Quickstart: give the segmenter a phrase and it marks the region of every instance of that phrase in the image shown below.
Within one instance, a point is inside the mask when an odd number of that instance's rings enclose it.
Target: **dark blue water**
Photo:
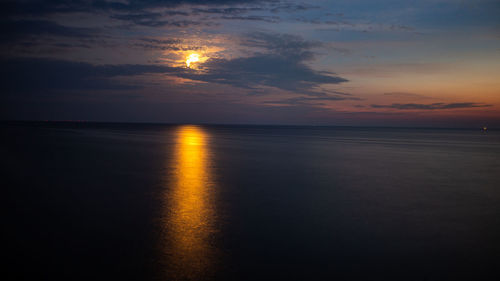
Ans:
[[[150,125],[70,123],[3,123],[1,153],[3,168],[2,186],[4,191],[3,252],[8,259],[7,270],[19,280],[287,280],[498,280],[500,264],[500,135],[496,130],[484,133],[478,130],[314,127]]]

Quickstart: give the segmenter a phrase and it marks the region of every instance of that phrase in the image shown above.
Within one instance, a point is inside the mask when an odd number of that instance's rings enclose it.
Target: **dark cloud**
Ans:
[[[199,64],[200,70],[189,69],[181,67],[170,67],[162,65],[96,65],[56,60],[38,59],[19,59],[6,61],[3,69],[3,87],[12,91],[16,89],[34,90],[47,89],[121,89],[133,87],[108,78],[119,76],[130,76],[148,73],[164,73],[168,75],[204,82],[230,85],[236,87],[255,90],[265,87],[271,87],[291,92],[315,96],[323,96],[322,100],[336,100],[350,98],[349,94],[321,90],[320,86],[324,84],[339,84],[348,80],[335,75],[335,73],[324,71],[317,71],[309,67],[305,62],[314,56],[310,49],[321,45],[320,43],[305,40],[297,36],[282,34],[252,33],[247,36],[243,44],[247,46],[263,49],[268,53],[257,52],[253,56],[231,59],[221,59],[213,58]],[[173,38],[169,39],[143,38],[136,43],[137,47],[176,50],[182,49],[181,40]],[[323,98],[327,94],[332,94],[336,97]]]
[[[45,1],[41,0],[25,1],[15,1],[17,0],[10,1],[0,1],[0,14],[3,16],[35,15],[43,15],[55,13],[78,12],[84,11],[88,11],[91,6],[88,1]]]
[[[149,73],[162,73],[198,81],[231,85],[237,87],[249,89],[255,89],[263,86],[272,87],[284,90],[311,95],[317,95],[322,94],[316,91],[321,84],[337,84],[348,80],[333,75],[333,73],[315,71],[299,61],[282,56],[272,55],[258,55],[251,57],[228,60],[224,59],[212,59],[201,65],[202,70],[198,71],[181,67],[170,67],[162,65],[94,65],[88,63],[46,59],[15,59],[3,61],[0,73],[2,78],[1,89],[7,92],[57,90],[73,89],[78,90],[105,89],[123,89],[136,87],[110,78],[121,76],[131,76]]]
[[[239,58],[230,60],[222,59],[211,59],[202,65],[203,71],[183,73],[182,77],[200,81],[227,84],[238,87],[253,89],[262,86],[266,86],[273,87],[288,91],[312,95],[317,95],[316,88],[322,84],[337,84],[348,81],[346,79],[333,75],[335,73],[315,71],[295,58],[282,55],[267,54],[263,54],[245,58]]]
[[[167,50],[178,51],[183,50],[181,51],[199,50],[204,48],[201,46],[197,46],[184,44],[182,40],[178,39],[166,39],[146,38],[142,38],[138,40],[139,42],[134,43],[133,46],[149,50],[159,50],[163,51]]]
[[[96,29],[64,26],[52,21],[44,20],[1,20],[0,23],[1,42],[13,41],[24,38],[28,36],[59,36],[64,37],[85,38],[95,36],[97,32]]]
[[[254,7],[229,7],[225,8],[193,8],[192,11],[193,14],[205,13],[206,14],[213,14],[232,15],[237,15],[258,11],[262,11],[266,10],[264,8]]]
[[[15,59],[2,61],[2,68],[0,71],[1,82],[0,89],[3,95],[9,95],[21,92],[25,94],[36,94],[40,92],[48,92],[60,90],[83,90],[118,89],[131,89],[137,87],[134,85],[126,84],[109,78],[121,76],[130,76],[139,75],[147,73],[165,73],[178,71],[180,70],[166,66],[150,65],[94,65],[87,63],[58,60],[26,58],[27,59]]]
[[[312,48],[323,46],[322,42],[305,40],[299,36],[287,34],[283,34],[259,32],[248,33],[241,43],[243,46],[259,48],[263,49],[273,54],[288,57],[295,60],[301,60],[310,59],[314,57],[313,53],[311,51]]]
[[[112,18],[128,22],[134,25],[153,27],[162,27],[166,26],[183,28],[191,26],[205,25],[210,26],[215,24],[204,19],[200,21],[187,18],[172,18],[172,16],[188,16],[202,13],[207,14],[222,15],[211,19],[276,22],[280,21],[279,17],[273,16],[253,15],[248,13],[268,10],[255,4],[270,3],[273,11],[284,10],[296,10],[307,9],[307,5],[282,4],[280,1],[268,0],[163,0],[145,1],[133,0],[126,2],[109,1],[75,0],[64,1],[56,0],[41,1],[37,0],[27,1],[0,1],[0,14],[6,19],[25,17],[47,18],[54,14],[66,14],[80,12],[106,14]],[[39,30],[46,30],[49,34],[57,33],[56,35],[75,33],[85,33],[89,31],[66,28],[47,21],[38,23],[34,20],[26,21],[3,23],[3,30],[8,30],[10,35],[37,34]],[[192,11],[180,10],[176,8],[191,4]],[[167,8],[159,11],[151,12],[154,8]],[[224,5],[223,9],[215,5]]]
[[[113,15],[112,18],[113,18],[134,23],[135,25],[139,25],[151,27],[160,27],[164,26],[179,27],[183,27],[194,26],[204,24],[210,24],[208,23],[203,23],[199,21],[187,20],[165,20],[164,14],[154,13],[142,13],[140,14],[129,14]]]
[[[113,18],[126,21],[131,21],[135,23],[140,24],[143,22],[150,21],[155,21],[159,18],[162,17],[162,13],[137,13],[133,14],[117,14],[110,16]]]
[[[0,2],[0,15],[44,15],[58,13],[85,12],[111,11],[136,12],[151,8],[171,8],[183,5],[205,5],[209,6],[216,5],[238,5],[254,3],[269,2],[279,2],[272,0],[185,0],[131,0],[126,2],[95,0],[69,0],[65,1],[55,0],[7,1]]]
[[[276,5],[269,11],[276,13],[283,11],[291,13],[293,12],[297,12],[309,10],[313,9],[317,9],[320,7],[316,6],[307,4],[301,4],[285,3],[281,3]]]
[[[237,20],[256,21],[262,21],[271,23],[275,23],[279,22],[280,18],[278,17],[263,16],[253,15],[250,15],[246,16],[222,16],[221,19],[228,20]]]
[[[372,104],[371,107],[376,108],[390,108],[402,110],[435,110],[450,109],[473,108],[486,107],[490,107],[493,105],[489,104],[473,103],[470,102],[466,103],[443,103],[421,104],[417,104],[413,103],[403,104],[396,103],[389,105],[382,105]]]
[[[193,8],[192,11],[193,14],[203,13],[208,14],[233,15],[240,15],[249,13],[254,12],[265,11],[269,11],[273,13],[286,12],[294,12],[320,8],[316,6],[304,4],[284,3],[279,1],[260,1],[263,2],[271,2],[269,6],[265,8],[261,6],[260,7],[252,6],[249,7],[247,6],[230,7],[218,8],[211,7],[207,8]],[[248,1],[247,4],[251,3],[251,1]]]
[[[165,39],[147,38],[141,38],[140,40],[145,42],[153,44],[166,45],[180,44],[182,41],[179,39]]]
[[[187,47],[182,45],[182,41],[178,39],[163,39],[146,38],[139,39],[139,42],[133,44],[133,46],[138,47],[145,49],[152,50],[163,50],[161,51],[170,50],[176,51],[183,50],[192,50],[199,49],[202,47],[191,46],[187,46]]]
[[[88,49],[92,47],[91,46],[86,44],[76,43],[78,44],[62,43],[55,43],[50,45],[53,47],[58,48],[65,48],[69,49],[80,48],[84,48]]]
[[[313,53],[309,50],[322,44],[318,42],[304,40],[298,36],[283,34],[257,32],[248,34],[242,40],[241,45],[248,47],[253,47],[265,50],[268,53],[255,53],[253,56],[233,59],[211,59],[201,65],[203,71],[184,73],[184,78],[207,82],[225,84],[254,90],[262,86],[272,87],[288,91],[310,95],[316,95],[321,94],[317,88],[323,84],[339,84],[348,80],[337,76],[333,73],[313,70],[303,62],[313,58]]]
[[[188,16],[192,14],[184,11],[174,10],[166,10],[168,11],[163,11],[162,14],[164,16]]]
[[[150,0],[146,1],[142,0],[132,0],[127,4],[124,6],[131,9],[152,8],[157,7],[175,7],[183,5],[236,5],[256,3],[269,2],[279,2],[276,0]]]

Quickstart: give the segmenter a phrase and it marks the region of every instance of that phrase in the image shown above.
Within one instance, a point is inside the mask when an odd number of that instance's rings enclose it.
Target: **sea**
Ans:
[[[473,129],[226,125],[141,124],[74,122],[1,122],[2,191],[3,213],[2,228],[5,275],[17,280],[413,280],[500,280],[500,131]]]

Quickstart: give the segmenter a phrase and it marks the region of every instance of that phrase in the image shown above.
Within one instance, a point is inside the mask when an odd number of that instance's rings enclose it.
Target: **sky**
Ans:
[[[74,120],[118,122],[319,125],[461,127],[500,126],[500,0],[380,0],[300,1],[196,0],[36,1],[0,1],[0,42],[0,118],[4,120]]]

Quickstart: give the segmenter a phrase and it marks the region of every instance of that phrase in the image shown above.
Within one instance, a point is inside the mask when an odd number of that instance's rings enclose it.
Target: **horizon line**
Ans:
[[[355,125],[311,124],[273,124],[251,123],[213,123],[209,122],[205,123],[201,122],[156,122],[134,121],[105,121],[83,120],[0,120],[0,123],[20,123],[61,124],[101,124],[146,125],[166,125],[175,126],[186,125],[209,126],[258,126],[279,127],[277,126],[286,127],[333,127],[356,128],[382,128],[405,129],[465,129],[470,130],[474,129],[481,130],[484,126],[465,127],[421,126],[405,126],[397,125],[399,126],[383,125]],[[495,130],[500,129],[500,127],[487,127],[488,130]]]

